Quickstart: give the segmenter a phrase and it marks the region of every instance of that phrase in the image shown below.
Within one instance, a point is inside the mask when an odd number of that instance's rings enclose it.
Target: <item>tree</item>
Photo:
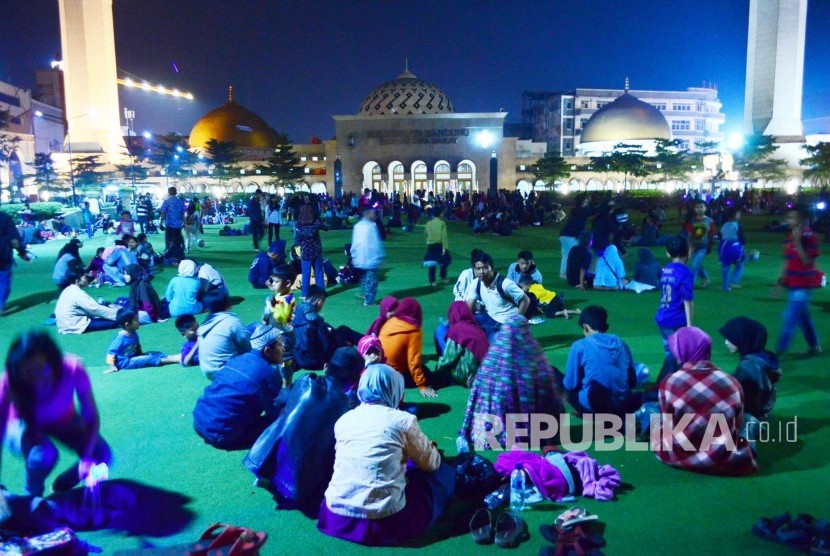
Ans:
[[[769,181],[777,181],[786,178],[786,162],[773,156],[778,147],[773,144],[773,137],[764,135],[756,134],[745,138],[744,146],[735,157],[734,167],[739,171],[742,178],[755,180],[762,179]]]
[[[678,139],[673,140],[659,139],[655,139],[655,156],[650,158],[651,173],[661,175],[664,181],[671,179],[683,179],[691,172],[692,160],[687,149],[681,149],[682,141]]]
[[[615,145],[612,152],[604,154],[598,157],[591,157],[592,166],[597,169],[612,172],[622,173],[624,177],[623,184],[625,189],[627,186],[627,179],[629,175],[637,177],[645,177],[651,173],[650,168],[645,157],[646,151],[638,146],[629,144],[620,143]]]
[[[19,136],[6,133],[0,133],[0,168],[7,167],[15,152],[19,149],[19,145],[21,140]],[[0,110],[0,131],[7,129],[10,121],[10,115],[8,110]]]
[[[260,170],[264,175],[274,176],[267,183],[271,185],[290,187],[300,180],[303,175],[304,165],[299,164],[300,160],[299,155],[294,151],[289,138],[286,134],[277,134],[278,140],[272,156],[268,159],[264,165],[256,165],[256,169]]]
[[[830,142],[819,142],[818,144],[805,146],[805,150],[808,152],[809,156],[801,160],[801,164],[807,167],[804,173],[804,178],[809,178],[817,185],[830,185]]]
[[[100,162],[97,154],[83,157],[72,159],[72,170],[75,182],[83,194],[98,193],[102,185],[112,177],[112,171],[104,170],[105,163]]]
[[[531,167],[531,172],[537,180],[542,180],[547,185],[553,184],[558,180],[567,179],[570,175],[570,165],[560,156],[554,152],[548,152]]]
[[[158,138],[153,144],[149,158],[150,162],[164,170],[165,176],[173,179],[175,184],[183,173],[188,173],[192,162],[192,154],[189,150],[188,139],[185,137],[176,133],[170,133]],[[136,179],[139,179],[139,169],[136,167]]]
[[[51,158],[51,153],[36,153],[34,160],[32,165],[35,171],[33,178],[40,192],[47,191],[51,194],[66,195],[65,183],[59,179],[53,168],[53,162]]]
[[[221,182],[229,178],[234,174],[235,166],[241,159],[241,154],[237,149],[236,144],[232,142],[220,141],[211,137],[207,142],[205,148],[206,154],[211,162],[213,176]]]

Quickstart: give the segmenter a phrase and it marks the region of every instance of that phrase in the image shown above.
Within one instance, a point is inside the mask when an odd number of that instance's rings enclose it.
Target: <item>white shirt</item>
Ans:
[[[281,204],[278,203],[277,207],[275,209],[271,209],[270,204],[266,203],[265,207],[266,217],[266,222],[270,224],[282,224],[281,209]]]
[[[478,278],[472,281],[466,290],[464,300],[468,302],[479,300],[476,290],[480,290],[480,299],[488,315],[502,325],[511,317],[519,314],[518,307],[525,294],[517,284],[508,278],[503,279],[502,288],[506,297],[513,299],[512,303],[501,296],[496,286],[498,278],[498,273],[489,288]],[[481,287],[477,288],[480,281]]]
[[[205,263],[200,266],[198,273],[198,278],[206,280],[211,286],[221,287],[225,285],[223,278],[219,272],[209,264]]]
[[[82,334],[88,326],[92,318],[97,318],[115,321],[119,308],[118,306],[105,306],[98,303],[77,285],[73,283],[63,290],[59,296],[55,310],[56,325],[59,333],[64,334]]]
[[[467,289],[471,283],[475,280],[475,274],[473,268],[468,268],[461,272],[453,289],[456,301],[465,301],[465,297]]]
[[[333,513],[350,517],[369,519],[380,519],[395,514],[404,508],[406,503],[404,491],[406,484],[405,471],[407,459],[411,459],[423,471],[435,471],[440,466],[441,460],[440,454],[421,430],[416,417],[408,413],[377,404],[362,404],[355,409],[344,414],[335,424],[336,454],[333,475],[325,494],[326,504]]]

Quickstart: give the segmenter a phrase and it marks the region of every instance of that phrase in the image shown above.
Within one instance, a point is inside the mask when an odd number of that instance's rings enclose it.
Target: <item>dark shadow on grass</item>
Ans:
[[[7,304],[4,314],[8,316],[41,304],[47,304],[58,297],[59,293],[55,290],[50,290],[50,291],[34,293],[15,299],[10,300]]]
[[[432,287],[428,285],[424,286],[409,288],[392,292],[389,295],[396,297],[399,299],[407,297],[413,297],[417,298],[428,295],[438,293],[444,291],[444,287]]]
[[[241,296],[230,296],[229,301],[229,305],[234,306],[240,304],[245,301],[245,298]]]
[[[814,301],[812,304],[816,307],[823,312],[827,313],[830,312],[830,301]]]
[[[582,338],[582,336],[577,334],[554,334],[536,338],[539,343],[543,348],[556,347],[568,347],[576,341]]]
[[[421,420],[438,417],[451,411],[451,407],[448,405],[443,403],[429,402],[416,403],[417,409],[417,416],[419,420]]]
[[[450,505],[434,525],[424,535],[420,536],[405,544],[404,547],[415,548],[421,548],[447,540],[451,538],[465,535],[469,535],[469,522],[473,514],[480,505],[480,503],[475,503],[454,499]]]

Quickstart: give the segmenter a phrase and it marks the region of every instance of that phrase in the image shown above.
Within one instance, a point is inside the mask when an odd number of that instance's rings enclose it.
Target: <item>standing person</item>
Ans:
[[[432,208],[433,214],[433,218],[428,221],[424,228],[426,240],[426,253],[424,257],[424,263],[428,265],[428,279],[431,287],[435,287],[436,271],[436,267],[440,267],[440,277],[442,285],[447,283],[447,274],[451,259],[448,249],[448,244],[447,227],[446,222],[442,219],[443,213],[443,208],[439,207]]]
[[[17,228],[14,224],[10,216],[0,211],[0,316],[3,316],[6,304],[11,291],[12,273],[14,262],[12,251],[17,251],[19,257],[25,261],[29,260],[25,247],[22,243],[21,237]]]
[[[189,253],[192,247],[198,246],[201,223],[201,211],[197,200],[193,199],[188,205],[186,211],[184,225],[185,223],[185,254]]]
[[[689,243],[689,256],[695,280],[701,279],[700,287],[705,288],[708,284],[708,274],[703,266],[705,257],[711,249],[715,230],[713,220],[706,215],[706,205],[704,201],[700,200],[693,205],[693,212],[689,214],[683,226],[683,233],[687,236]]]
[[[165,237],[166,251],[169,255],[172,247],[177,246],[181,250],[183,255],[184,240],[182,234],[182,229],[184,225],[185,209],[183,201],[177,195],[177,191],[175,187],[170,187],[168,190],[168,197],[162,205],[160,212],[160,227],[165,233]]]
[[[682,327],[692,327],[694,312],[693,300],[694,296],[693,284],[695,276],[686,264],[689,252],[688,244],[684,236],[672,236],[666,242],[666,252],[671,262],[661,270],[660,277],[661,297],[655,320],[661,334],[665,356],[663,365],[658,379],[658,383],[668,375],[677,370],[677,361],[669,349],[668,337]]]
[[[148,210],[147,205],[145,202],[145,196],[141,195],[136,202],[136,218],[138,222],[141,233],[147,233],[148,215]]]
[[[266,221],[268,228],[268,241],[269,245],[276,240],[280,240],[280,229],[282,222],[282,208],[280,200],[276,195],[272,194],[269,197],[266,209]]]
[[[88,238],[93,238],[94,234],[94,219],[92,215],[89,202],[85,200],[82,210],[82,215],[85,227],[87,232]]]
[[[350,253],[354,267],[360,269],[363,274],[362,278],[364,289],[364,306],[374,306],[378,285],[378,269],[384,260],[385,252],[382,240],[376,223],[377,213],[375,209],[370,206],[364,209],[361,220],[354,226]]]
[[[142,233],[148,233],[152,229],[154,221],[155,214],[154,213],[155,211],[152,198],[149,194],[146,194],[143,199],[141,204],[145,207],[147,216],[146,222],[147,228],[147,232]]]
[[[58,440],[77,454],[80,461],[72,465],[56,478],[52,486],[53,491],[60,492],[70,490],[86,477],[93,465],[111,461],[110,448],[99,432],[99,417],[89,377],[78,358],[68,355],[64,356],[56,343],[47,333],[40,331],[29,331],[18,337],[11,344],[6,361],[5,371],[0,379],[0,443],[4,440],[26,459],[25,493],[34,496],[43,496],[47,477],[57,464],[59,453],[52,439]],[[0,506],[4,506],[4,496],[0,493]]]
[[[264,193],[258,188],[255,193],[248,202],[247,209],[253,242],[254,250],[259,252],[259,243],[264,235],[264,223],[263,212],[261,203]]]
[[[813,289],[821,286],[824,275],[815,267],[815,260],[819,255],[819,241],[809,226],[811,215],[810,206],[800,204],[796,209],[789,211],[787,218],[791,231],[784,243],[784,267],[778,283],[787,289],[788,304],[783,316],[784,321],[775,351],[779,355],[787,351],[794,329],[800,327],[808,346],[807,355],[818,355],[822,352],[814,325],[810,316],[809,305]]]
[[[562,259],[560,265],[560,277],[567,280],[567,266],[568,256],[571,249],[576,246],[580,235],[585,229],[588,218],[594,213],[589,205],[589,197],[582,195],[575,199],[574,206],[560,233],[560,240],[562,255]]]
[[[320,222],[316,215],[313,207],[309,204],[303,204],[299,211],[299,217],[295,226],[295,243],[299,245],[301,249],[300,257],[301,259],[302,285],[301,289],[302,297],[306,297],[310,283],[310,275],[313,267],[315,282],[322,290],[325,290],[325,278],[323,269],[322,246],[320,236]]]
[[[735,206],[728,208],[726,212],[726,221],[721,228],[721,242],[718,250],[722,273],[722,287],[724,291],[740,288],[740,280],[742,275],[745,256],[744,248],[746,241],[740,221],[742,212]],[[734,265],[734,273],[730,274]]]

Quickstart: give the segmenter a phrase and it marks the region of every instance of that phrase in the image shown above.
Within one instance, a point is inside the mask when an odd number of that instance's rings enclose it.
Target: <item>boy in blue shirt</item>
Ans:
[[[195,318],[192,314],[183,314],[176,318],[175,325],[177,329],[186,340],[182,345],[180,358],[182,366],[199,366],[198,347],[198,324]]]
[[[666,242],[666,250],[671,262],[661,270],[660,279],[661,296],[660,304],[655,317],[655,321],[661,333],[665,355],[664,362],[658,379],[658,383],[667,376],[677,370],[677,362],[670,352],[668,346],[668,337],[680,328],[692,325],[693,313],[693,296],[694,272],[686,264],[689,254],[689,244],[683,236],[672,236]]]
[[[160,352],[143,353],[137,331],[140,326],[138,316],[134,311],[124,310],[117,315],[116,321],[122,328],[110,344],[107,354],[107,363],[112,367],[103,373],[107,374],[117,372],[121,370],[165,365],[180,362],[180,355],[167,355]]]

